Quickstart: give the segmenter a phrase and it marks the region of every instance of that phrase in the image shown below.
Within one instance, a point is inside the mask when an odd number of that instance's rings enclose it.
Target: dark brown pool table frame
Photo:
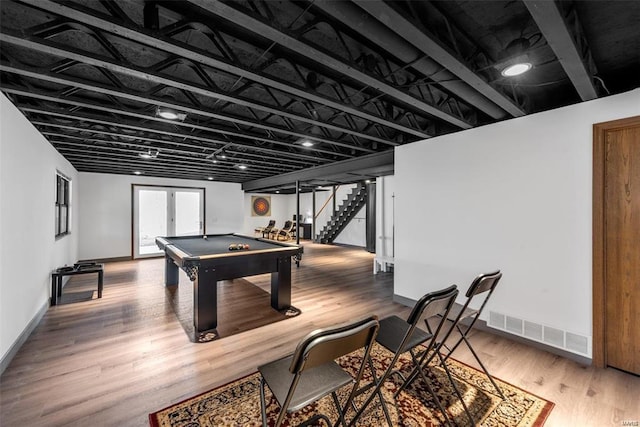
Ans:
[[[255,242],[258,247],[268,243],[269,248],[229,251],[226,245],[223,252],[219,247],[207,254],[193,255],[179,245],[187,239],[203,239],[203,236],[157,237],[156,243],[160,249],[165,251],[165,286],[179,285],[179,268],[183,269],[193,283],[194,297],[193,314],[194,312],[195,341],[202,342],[210,341],[217,337],[217,281],[227,280],[271,272],[271,306],[278,311],[285,311],[291,308],[291,262],[292,256],[299,266],[303,250],[301,246],[236,234],[223,234],[221,235],[207,235],[207,241],[212,243],[219,239],[227,239],[231,237],[251,246],[251,241]]]

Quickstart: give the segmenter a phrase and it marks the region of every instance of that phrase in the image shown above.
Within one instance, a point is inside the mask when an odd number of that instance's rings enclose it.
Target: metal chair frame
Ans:
[[[446,318],[453,323],[447,334],[442,339],[443,345],[448,351],[444,358],[445,362],[463,341],[465,343],[501,398],[505,399],[504,394],[486,368],[473,348],[468,338],[469,334],[489,300],[502,276],[502,274],[499,270],[491,273],[482,274],[476,277],[469,287],[465,295],[467,299],[463,305],[456,302]],[[456,329],[460,336],[453,346],[449,347],[444,343]],[[469,307],[470,304],[477,296],[484,294],[484,298],[479,309],[474,309]],[[472,317],[472,320],[467,326],[461,322]]]
[[[265,386],[269,387],[280,407],[280,411],[274,427],[280,426],[286,414],[296,411],[330,394],[338,413],[339,419],[336,424],[347,425],[345,416],[355,397],[366,366],[373,366],[370,357],[371,348],[379,329],[378,317],[374,315],[356,322],[313,331],[301,340],[292,355],[261,366],[258,369],[261,374],[260,387],[261,409],[263,427],[267,425]],[[355,380],[334,361],[339,357],[350,353],[361,348],[365,349],[363,359]],[[350,383],[353,384],[345,404],[341,407],[336,391]],[[322,419],[331,427],[331,422],[325,414],[317,414],[300,424],[305,425]]]
[[[447,413],[431,386],[423,370],[438,352],[441,345],[436,339],[443,326],[446,316],[453,305],[458,294],[457,286],[453,285],[447,288],[426,294],[416,303],[406,321],[396,316],[391,316],[380,321],[380,331],[375,341],[395,354],[392,360],[382,376],[377,379],[374,390],[362,405],[349,425],[352,426],[365,409],[374,399],[386,380],[392,375],[397,375],[403,380],[403,384],[396,393],[394,398],[419,375],[425,383],[428,390],[445,418],[445,422],[450,423]],[[399,357],[406,352],[410,353],[414,368],[406,380],[400,372],[394,369]],[[438,323],[434,331],[427,325],[429,332],[416,327],[421,318],[427,319],[441,314],[445,316]],[[449,371],[441,358],[444,369],[458,396],[462,402],[462,397],[454,383]],[[421,345],[426,347],[420,354],[414,350]]]

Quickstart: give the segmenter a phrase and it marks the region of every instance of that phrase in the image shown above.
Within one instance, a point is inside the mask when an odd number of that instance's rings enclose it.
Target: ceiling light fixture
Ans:
[[[248,168],[248,166],[243,164],[241,164],[237,166],[239,169],[244,170]]]
[[[169,108],[163,107],[157,107],[156,111],[156,115],[159,117],[169,120],[179,120],[183,121],[186,117],[186,113],[181,113],[175,110]]]
[[[150,149],[145,152],[142,152],[138,154],[139,157],[145,159],[153,159],[157,158],[158,154],[159,154],[159,150],[152,150]]]
[[[210,175],[207,179],[211,181],[215,179],[211,176]]]
[[[529,58],[528,53],[531,47],[531,43],[529,38],[520,37],[511,41],[500,55],[501,61],[493,66],[505,77],[513,77],[523,74],[532,69],[533,65]],[[535,39],[534,43],[538,41]]]
[[[138,170],[132,172],[134,173],[132,174],[136,175],[140,175],[143,173],[140,171],[136,171]]]
[[[306,139],[300,144],[303,145],[305,147],[312,147],[314,145],[313,141]]]
[[[502,75],[506,77],[511,77],[515,76],[520,75],[528,71],[532,68],[532,64],[528,62],[520,62],[510,65],[506,66],[501,72]]]

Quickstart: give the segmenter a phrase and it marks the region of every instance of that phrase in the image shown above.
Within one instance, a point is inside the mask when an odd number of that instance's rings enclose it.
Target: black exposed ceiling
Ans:
[[[0,88],[77,171],[128,174],[136,170],[148,176],[239,182],[248,191],[273,191],[298,180],[308,185],[331,185],[392,173],[393,146],[621,92],[640,87],[640,1],[347,1],[227,1],[205,0],[171,1],[96,1],[2,0],[0,28]],[[526,53],[534,69],[520,77],[501,77],[498,66]],[[169,107],[187,116],[182,121],[165,120],[156,115],[158,107]],[[140,158],[139,153],[159,151],[154,159]],[[306,139],[315,143],[311,148],[301,145]]]

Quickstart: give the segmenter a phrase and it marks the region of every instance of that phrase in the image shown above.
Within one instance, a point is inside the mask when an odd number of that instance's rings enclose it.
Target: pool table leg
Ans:
[[[170,256],[165,255],[165,285],[168,286],[178,285],[179,279],[179,271],[178,267]]]
[[[205,340],[204,336],[209,332],[217,327],[217,274],[214,268],[201,266],[198,271],[197,279],[193,281],[194,291],[194,323],[196,340],[201,341]]]
[[[271,305],[274,309],[279,310],[288,309],[291,305],[291,256],[280,258],[278,258],[278,271],[271,274]]]

